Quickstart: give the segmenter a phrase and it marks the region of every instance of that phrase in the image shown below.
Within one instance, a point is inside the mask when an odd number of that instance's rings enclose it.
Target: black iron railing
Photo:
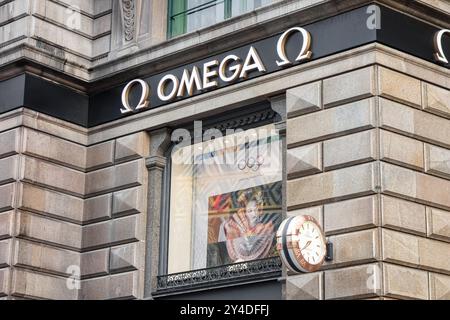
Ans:
[[[158,287],[157,292],[159,294],[178,291],[185,291],[202,288],[218,286],[225,284],[231,284],[241,282],[253,281],[279,277],[281,276],[281,271],[282,263],[279,257],[270,258],[210,268],[167,275],[158,276],[157,283]]]

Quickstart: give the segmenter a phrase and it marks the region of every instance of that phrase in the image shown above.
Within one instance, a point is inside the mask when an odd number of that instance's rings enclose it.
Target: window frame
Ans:
[[[223,2],[224,4],[224,21],[229,19],[233,17],[232,12],[233,0],[213,0],[197,7],[191,9],[187,9],[187,0],[168,0],[167,27],[167,35],[168,39],[169,39],[188,33],[187,28],[187,12],[209,3],[217,2],[219,4]],[[172,17],[179,15],[185,13],[181,23],[183,24],[181,32],[173,32],[173,28],[175,24]],[[174,5],[176,2],[180,4],[183,10],[175,14],[173,13]],[[212,25],[222,22],[218,21],[210,25]]]
[[[156,295],[171,292],[185,292],[193,289],[206,288],[212,289],[220,285],[242,283],[260,281],[264,279],[275,279],[281,277],[281,260],[278,256],[235,264],[225,265],[197,270],[190,270],[173,274],[168,274],[170,221],[171,207],[170,209],[172,182],[171,184],[172,163],[171,152],[177,143],[171,142],[170,146],[166,151],[165,156],[167,160],[163,178],[162,199],[162,207],[160,221],[159,257]],[[230,115],[226,112],[218,116],[213,115],[202,120],[203,122],[203,131],[214,128],[219,130],[224,134],[227,129],[235,129],[239,128],[245,130],[256,128],[281,121],[281,117],[271,108],[271,104],[267,101],[263,101],[255,104],[245,106],[235,111]],[[199,272],[203,272],[207,274],[209,270],[223,274],[225,277],[211,281],[200,281],[204,278],[198,276]],[[240,268],[238,266],[250,265],[247,274],[234,278],[226,269]],[[180,281],[176,281],[177,285],[172,285],[168,284],[168,279],[177,275],[181,277],[186,277],[186,282]],[[194,143],[194,132],[193,125],[178,126],[177,128],[187,129],[191,135],[191,143]],[[262,268],[266,272],[256,272]],[[282,212],[284,218],[286,212]]]

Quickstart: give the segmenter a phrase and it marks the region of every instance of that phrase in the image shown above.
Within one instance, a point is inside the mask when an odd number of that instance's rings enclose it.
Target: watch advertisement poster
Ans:
[[[248,261],[267,258],[277,255],[275,234],[282,219],[281,211],[282,183],[282,181],[209,197],[208,226],[207,266],[211,267]]]

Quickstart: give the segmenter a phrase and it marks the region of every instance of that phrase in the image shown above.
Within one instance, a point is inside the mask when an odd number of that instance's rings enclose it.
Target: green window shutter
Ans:
[[[186,32],[186,16],[184,13],[187,7],[187,0],[169,0],[169,22],[170,38],[175,36],[180,35]]]

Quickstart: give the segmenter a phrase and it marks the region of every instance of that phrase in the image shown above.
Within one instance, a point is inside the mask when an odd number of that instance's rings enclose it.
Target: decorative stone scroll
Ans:
[[[124,37],[126,41],[131,41],[133,40],[135,36],[136,26],[136,5],[135,0],[121,0],[122,4],[122,10],[123,26]]]

